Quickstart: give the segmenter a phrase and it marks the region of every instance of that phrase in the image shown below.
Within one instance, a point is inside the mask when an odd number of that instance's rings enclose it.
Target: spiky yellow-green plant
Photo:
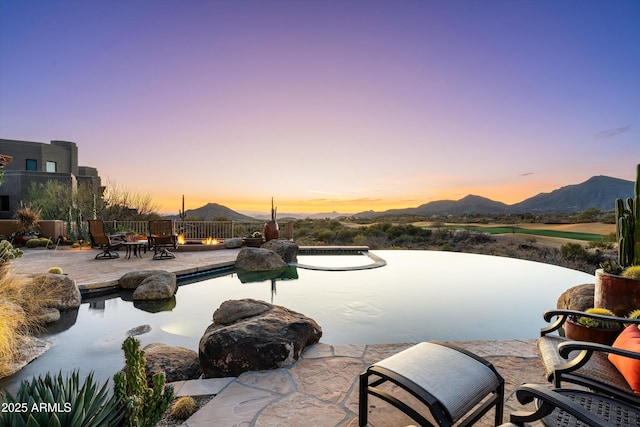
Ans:
[[[63,274],[63,270],[59,267],[52,267],[48,269],[48,273],[53,274]]]
[[[622,273],[623,277],[637,280],[640,280],[640,266],[630,266],[625,269]]]
[[[171,412],[171,416],[177,420],[184,421],[196,412],[197,406],[195,400],[189,396],[185,396],[178,399],[172,406]]]
[[[595,319],[587,317],[578,317],[578,323],[589,328],[593,328],[610,329],[614,330],[620,328],[620,324],[614,321],[608,321],[599,319]],[[615,314],[611,310],[604,308],[590,308],[586,310],[585,309],[585,313],[596,314],[598,315],[615,317]]]
[[[627,315],[627,317],[632,319],[636,319],[640,318],[640,309],[635,309],[637,310],[634,310]]]

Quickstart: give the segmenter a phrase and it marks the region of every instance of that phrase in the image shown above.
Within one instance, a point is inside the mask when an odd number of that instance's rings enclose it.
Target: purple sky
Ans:
[[[0,137],[43,142],[57,139],[77,142],[81,164],[97,167],[104,181],[152,195],[160,203],[162,212],[177,213],[183,193],[189,209],[211,201],[236,209],[268,211],[272,195],[280,212],[353,212],[415,206],[437,199],[458,199],[471,193],[511,203],[601,174],[635,180],[635,166],[640,160],[640,1],[485,0],[463,1],[408,0],[316,1],[111,0],[71,1],[0,0]]]

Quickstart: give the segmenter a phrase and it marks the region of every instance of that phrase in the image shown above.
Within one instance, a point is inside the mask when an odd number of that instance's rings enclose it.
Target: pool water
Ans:
[[[558,296],[569,287],[595,281],[592,275],[560,267],[528,261],[483,255],[429,251],[372,251],[388,262],[385,267],[353,271],[321,271],[299,268],[290,270],[280,279],[243,283],[235,273],[180,286],[169,311],[150,312],[135,307],[126,294],[105,297],[82,304],[71,327],[49,336],[54,347],[15,376],[0,382],[0,386],[15,389],[20,379],[53,371],[79,369],[85,374],[94,369],[97,379],[104,381],[123,366],[124,360],[120,347],[129,329],[149,324],[152,331],[138,336],[143,346],[156,341],[197,350],[200,338],[211,322],[213,313],[223,301],[230,299],[254,298],[285,306],[313,318],[323,329],[322,343],[339,344],[418,342],[430,340],[481,340],[534,338],[543,324],[541,312],[555,307]],[[361,255],[335,255],[331,256],[299,256],[299,264],[333,267],[372,264],[372,259]]]

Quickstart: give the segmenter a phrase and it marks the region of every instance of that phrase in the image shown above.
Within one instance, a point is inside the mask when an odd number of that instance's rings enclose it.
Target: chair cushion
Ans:
[[[620,372],[631,387],[636,395],[640,395],[640,360],[612,354],[608,355],[609,360]],[[636,352],[640,352],[640,330],[637,325],[630,325],[623,330],[614,343],[613,347]]]

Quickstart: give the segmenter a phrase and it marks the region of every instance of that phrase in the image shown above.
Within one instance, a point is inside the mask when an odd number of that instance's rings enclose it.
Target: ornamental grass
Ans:
[[[38,319],[44,308],[55,306],[56,297],[60,290],[50,283],[38,282],[19,277],[9,273],[0,278],[0,377],[5,376],[9,367],[15,360],[20,348],[20,341],[38,330],[42,326]]]

